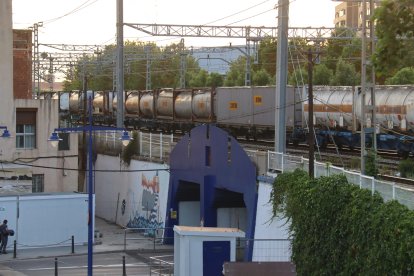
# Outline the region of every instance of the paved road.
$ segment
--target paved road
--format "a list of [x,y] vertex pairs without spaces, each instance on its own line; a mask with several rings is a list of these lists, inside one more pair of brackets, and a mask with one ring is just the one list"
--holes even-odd
[[[156,244],[151,239],[143,238],[137,239],[139,234],[129,233],[127,242],[126,251],[124,251],[124,237],[125,232],[123,228],[105,220],[96,218],[96,227],[103,236],[95,241],[93,253],[93,274],[98,276],[105,275],[114,275],[118,276],[122,275],[123,269],[122,260],[125,255],[126,275],[150,275],[149,258],[155,256],[167,255],[170,256],[169,262],[173,262],[173,246]],[[0,276],[44,276],[55,275],[55,257],[58,256],[58,275],[82,276],[87,275],[87,244],[75,245],[74,253],[71,252],[71,247],[67,245],[63,246],[38,248],[22,248],[18,247],[16,259],[14,257],[11,248],[8,255],[0,255]]]
[[[123,256],[125,256],[126,270],[127,275],[150,275],[150,267],[141,259],[137,258],[133,255],[126,254],[123,252],[115,252],[113,253],[104,253],[94,254],[93,264],[93,275],[114,275],[118,276],[123,275]],[[46,258],[19,260],[11,260],[7,262],[3,262],[0,268],[0,276],[42,276],[55,275],[55,259],[51,257],[47,257]],[[71,256],[58,257],[58,276],[83,276],[87,274],[87,255],[75,255]]]

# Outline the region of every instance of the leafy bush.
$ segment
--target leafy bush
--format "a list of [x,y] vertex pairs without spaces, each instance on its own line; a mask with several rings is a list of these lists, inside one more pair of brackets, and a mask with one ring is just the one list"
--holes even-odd
[[365,166],[365,173],[366,175],[376,177],[379,173],[378,164],[377,164],[379,160],[377,159],[379,158],[375,151],[371,149],[371,150],[368,151],[365,161],[366,159]]
[[297,275],[410,275],[414,273],[414,212],[395,201],[384,203],[382,198],[376,193],[372,196],[371,191],[348,184],[345,176],[340,175],[310,179],[305,171],[296,170],[295,172],[282,174],[277,177],[273,185],[271,196],[274,217],[283,214],[290,222],[290,234],[292,238],[292,259],[296,266]]
[[405,159],[400,161],[399,166],[398,166],[401,177],[408,178],[413,178],[414,176],[414,161],[410,159]]
[[133,131],[132,134],[132,139],[129,143],[124,149],[123,153],[122,154],[122,161],[129,166],[132,158],[133,156],[134,155],[138,153],[138,133],[135,131]]

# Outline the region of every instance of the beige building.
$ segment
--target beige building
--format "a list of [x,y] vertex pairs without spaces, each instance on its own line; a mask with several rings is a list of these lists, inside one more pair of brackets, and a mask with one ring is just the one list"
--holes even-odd
[[[358,2],[350,1],[351,2],[344,1],[335,6],[335,17],[334,21],[335,27],[359,28],[363,27],[362,26],[362,13],[363,11],[362,2]],[[366,17],[367,21],[368,21],[371,13],[370,8],[370,4],[367,0],[367,13]],[[369,21],[367,23],[366,27],[369,27]],[[374,8],[379,4],[374,4]]]
[[[12,25],[12,0],[0,1],[0,95],[2,99],[0,103],[0,126],[8,128],[12,138],[0,138],[0,149],[1,155],[0,180],[8,180],[8,189],[10,193],[10,186],[16,186],[15,190],[21,192],[21,189],[17,189],[18,181],[14,183],[10,180],[21,179],[32,179],[31,189],[26,189],[26,192],[72,192],[78,190],[78,147],[77,134],[66,135],[58,148],[53,148],[47,140],[59,123],[58,110],[59,104],[57,100],[39,100],[31,99],[31,74],[27,71],[31,69],[31,49],[27,32],[16,32],[21,35],[13,34]],[[21,41],[24,36],[26,40],[26,44]],[[3,186],[0,186],[1,195]]]

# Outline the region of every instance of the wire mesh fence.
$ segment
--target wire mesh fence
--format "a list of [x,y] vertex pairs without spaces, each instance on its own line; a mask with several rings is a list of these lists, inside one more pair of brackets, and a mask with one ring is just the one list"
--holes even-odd
[[[357,172],[349,171],[332,165],[328,163],[315,162],[315,177],[335,175],[336,174],[344,174],[350,184],[358,185],[361,188],[370,190],[372,193],[377,192],[383,197],[384,201],[392,200],[396,200],[410,209],[414,211],[414,189],[405,186],[399,185],[393,182],[378,180],[373,177],[364,175]],[[269,172],[285,172],[292,171],[298,168],[308,171],[309,165],[309,160],[302,157],[293,157],[290,155],[269,151],[268,154],[268,168]]]

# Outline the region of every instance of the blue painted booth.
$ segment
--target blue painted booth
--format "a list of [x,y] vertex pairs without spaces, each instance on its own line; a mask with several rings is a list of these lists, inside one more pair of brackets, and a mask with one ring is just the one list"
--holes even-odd
[[[188,201],[199,202],[199,217],[200,225],[207,227],[217,227],[217,208],[246,208],[246,238],[253,239],[256,214],[257,195],[256,180],[256,170],[255,166],[236,140],[223,130],[212,125],[202,125],[193,129],[180,140],[170,154],[170,174],[169,191],[167,207],[166,227],[172,227],[180,222],[180,213],[183,214],[184,210],[179,210],[180,202]],[[245,252],[245,260],[251,260],[253,242],[249,242],[250,247]],[[167,237],[172,239],[174,235],[173,230],[166,231]],[[187,213],[192,210],[185,210]]]

